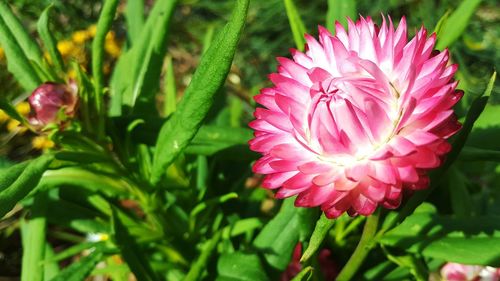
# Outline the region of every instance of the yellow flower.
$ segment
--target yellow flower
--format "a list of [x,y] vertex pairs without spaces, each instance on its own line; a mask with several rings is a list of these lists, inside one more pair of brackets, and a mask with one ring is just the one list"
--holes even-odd
[[43,150],[49,149],[54,147],[55,144],[45,136],[37,136],[32,139],[32,146],[34,149]]
[[0,110],[0,124],[1,124],[9,120],[11,118],[2,110]]
[[57,48],[63,57],[70,55],[73,50],[75,47],[74,43],[72,41],[66,40],[62,40],[57,43]]
[[16,109],[20,115],[27,116],[30,112],[31,109],[29,103],[25,101],[23,101],[16,105]]
[[3,48],[0,48],[0,59],[3,59],[5,54],[4,55],[4,51]]
[[120,47],[115,40],[106,40],[105,44],[105,48],[106,52],[112,56],[113,58],[117,58],[120,54],[121,53],[121,49]]
[[18,120],[12,119],[7,123],[7,130],[10,132],[18,133],[19,134],[23,134],[25,131],[26,133],[27,128],[21,125],[21,124]]
[[86,42],[87,40],[91,38],[91,33],[85,30],[81,30],[79,31],[75,31],[72,35],[72,39],[74,43],[78,44],[82,44]]
[[96,25],[92,25],[87,28],[87,32],[89,33],[91,37],[94,37],[96,33]]

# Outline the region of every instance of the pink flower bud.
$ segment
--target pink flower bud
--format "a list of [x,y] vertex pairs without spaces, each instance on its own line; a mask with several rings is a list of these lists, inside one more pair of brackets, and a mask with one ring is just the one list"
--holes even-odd
[[62,125],[70,118],[74,117],[78,101],[76,85],[74,83],[70,83],[70,85],[60,84],[52,82],[46,82],[35,89],[29,98],[29,103],[31,107],[31,111],[29,120],[31,124],[37,127],[44,127],[50,124],[55,124]]

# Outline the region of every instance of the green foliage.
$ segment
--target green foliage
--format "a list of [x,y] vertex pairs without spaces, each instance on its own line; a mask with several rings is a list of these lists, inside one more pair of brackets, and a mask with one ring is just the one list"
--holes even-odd
[[166,169],[175,159],[189,143],[190,140],[194,137],[206,115],[213,101],[213,97],[223,84],[229,70],[245,21],[249,2],[246,0],[238,0],[232,18],[220,33],[203,56],[190,84],[186,90],[183,98],[179,104],[177,109],[161,128],[157,141],[156,150],[154,155],[151,182],[156,184],[160,180]]
[[401,224],[385,234],[380,241],[382,244],[400,248],[411,253],[418,253],[426,257],[438,258],[443,260],[465,264],[470,264],[500,266],[500,232],[497,230],[500,229],[499,220],[497,217],[483,217],[485,216],[463,218],[437,215],[436,208],[428,204],[422,204],[413,214],[405,219]]
[[[166,52],[166,46],[170,21],[177,1],[166,0],[156,1],[141,31],[140,36],[133,40],[131,48],[124,54],[120,58],[114,70],[112,79],[110,83],[110,91],[112,99],[109,114],[112,116],[120,116],[124,107],[127,114],[135,105],[138,98],[142,97],[147,100],[152,101],[155,92],[159,85],[159,77],[163,63],[163,58]],[[134,0],[128,3],[134,6]],[[134,17],[129,13],[128,16]]]
[[328,0],[328,8],[326,16],[326,26],[333,34],[335,27],[335,22],[338,21],[345,27],[347,26],[347,21],[346,17],[350,18],[354,21],[357,17],[356,0]]
[[[270,265],[280,270],[284,270],[288,264],[293,251],[297,242],[302,241],[310,235],[313,227],[315,210],[311,209],[303,209],[295,208],[293,204],[294,197],[284,201],[279,213],[264,227],[254,241],[254,246],[263,252],[266,260]],[[288,231],[282,231],[286,229]]]
[[230,253],[223,255],[218,259],[217,268],[218,274],[217,281],[247,281],[260,280],[264,281],[269,280],[261,263],[257,255],[252,254],[248,254],[236,252],[237,253]]
[[463,0],[455,11],[443,20],[443,22],[440,26],[439,31],[437,35],[438,40],[436,46],[437,49],[442,50],[447,47],[453,44],[462,34],[465,30],[468,24],[471,17],[482,0]]
[[298,50],[303,51],[305,43],[304,35],[306,34],[306,29],[302,21],[299,13],[293,1],[294,0],[284,0],[284,2],[291,29],[296,46]]
[[57,47],[57,43],[49,27],[49,21],[50,13],[53,7],[54,6],[50,5],[42,12],[38,21],[37,26],[38,33],[42,41],[45,48],[50,55],[51,61],[56,68],[60,74],[65,68],[61,55]]
[[0,179],[2,179],[0,183],[0,216],[3,216],[15,206],[15,204],[29,194],[38,184],[43,174],[54,159],[53,155],[48,154],[32,160],[28,163],[22,163],[0,171]]
[[[27,127],[27,116],[18,112],[15,105],[45,80],[64,82],[74,78],[78,86],[79,102],[78,117],[60,128],[52,127],[43,132],[27,131],[19,138],[30,141],[35,132],[55,142],[56,146],[41,153],[24,144],[0,149],[10,155],[0,157],[0,249],[13,264],[21,254],[16,239],[19,228],[22,235],[22,265],[19,272],[10,270],[0,259],[0,271],[30,281],[82,280],[102,275],[111,280],[127,280],[132,273],[139,280],[278,280],[288,270],[293,255],[295,267],[297,255],[292,253],[299,242],[304,249],[300,263],[301,271],[292,280],[324,280],[325,248],[332,251],[329,267],[341,269],[339,280],[427,280],[429,272],[436,272],[445,261],[500,266],[498,211],[500,196],[498,189],[500,157],[497,90],[494,73],[481,96],[486,74],[498,60],[492,38],[498,38],[485,10],[497,3],[491,0],[463,0],[455,10],[453,1],[352,1],[258,0],[218,1],[200,0],[178,1],[92,1],[70,0],[63,2],[12,0],[12,6],[0,1],[0,43],[5,54],[9,70],[25,90],[13,89],[6,83],[0,96],[0,109]],[[276,69],[273,57],[287,55],[294,41],[299,50],[304,48],[304,34],[326,14],[326,27],[332,30],[335,19],[346,25],[345,17],[372,16],[379,23],[379,13],[390,14],[394,21],[406,13],[409,26],[425,24],[428,29],[435,24],[440,50],[452,44],[451,56],[460,66],[457,77],[467,94],[456,110],[464,125],[460,133],[451,139],[454,147],[441,168],[432,172],[432,188],[417,192],[397,210],[380,212],[368,218],[343,216],[330,221],[316,209],[294,208],[293,198],[284,200],[280,208],[270,191],[259,188],[262,179],[251,172],[251,164],[258,156],[247,148],[253,133],[247,126],[255,106],[252,96],[267,85],[266,74]],[[91,71],[87,74],[88,62],[60,55],[58,43],[76,43],[65,31],[87,27],[99,18],[93,45],[79,47],[92,60]],[[113,31],[122,50],[116,64],[105,55],[108,31]],[[9,141],[15,133],[0,134],[0,142]],[[13,80],[0,72],[1,82]],[[8,126],[10,119],[0,124],[0,131]]]

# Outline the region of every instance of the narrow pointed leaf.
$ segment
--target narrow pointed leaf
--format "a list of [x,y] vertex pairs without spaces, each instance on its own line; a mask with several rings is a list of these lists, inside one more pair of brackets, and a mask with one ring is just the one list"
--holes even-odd
[[19,166],[15,166],[10,169],[4,170],[0,172],[0,178],[8,177],[8,179],[2,184],[10,184],[0,192],[0,217],[2,217],[14,207],[16,203],[23,199],[27,195],[37,186],[43,174],[54,159],[53,155],[48,154],[39,157],[31,161],[21,173],[19,173],[17,179],[13,180],[14,177],[8,174],[13,168],[15,172],[19,172]]
[[85,256],[78,261],[73,263],[68,267],[61,271],[57,276],[49,281],[78,281],[85,280],[86,278],[100,261],[101,261],[103,257],[103,253],[99,248],[95,248],[88,256]]
[[472,15],[473,15],[481,0],[463,0],[458,7],[441,25],[439,31],[437,35],[438,40],[436,44],[436,49],[441,50],[451,45],[462,35],[466,28]]
[[0,16],[12,34],[15,38],[17,42],[28,59],[35,62],[36,64],[41,65],[42,57],[42,53],[38,45],[31,34],[30,35],[20,21],[12,11],[7,3],[3,0],[0,0]]
[[143,251],[136,242],[136,238],[132,237],[127,228],[122,222],[120,217],[115,209],[113,209],[112,223],[113,227],[113,233],[116,244],[120,250],[121,255],[128,265],[131,270],[134,274],[138,280],[145,281],[152,281],[159,280],[149,264],[148,259],[143,252]]
[[316,223],[315,228],[311,237],[307,248],[301,258],[301,261],[306,261],[318,250],[329,231],[336,220],[328,219],[323,213],[320,218]]
[[64,68],[64,63],[61,55],[57,47],[57,42],[52,33],[49,27],[49,20],[50,12],[53,6],[54,5],[50,5],[43,11],[37,23],[37,28],[40,38],[41,38],[45,48],[49,54],[53,65],[56,67],[57,71],[62,72]]
[[344,27],[347,26],[347,17],[351,18],[354,21],[357,17],[356,0],[328,0],[328,8],[326,18],[326,27],[333,33],[335,29],[335,21],[339,21]]
[[233,58],[246,18],[249,0],[238,0],[231,19],[211,45],[207,51],[203,56],[190,84],[186,90],[183,98],[169,120],[165,122],[160,131],[157,141],[156,150],[154,156],[151,182],[156,183],[160,180],[166,169],[184,149],[195,135],[200,127],[213,102],[213,97],[217,91],[221,88],[228,74]]
[[305,43],[304,34],[307,32],[296,6],[293,0],[284,0],[286,11],[290,26],[296,46],[298,50],[303,51]]

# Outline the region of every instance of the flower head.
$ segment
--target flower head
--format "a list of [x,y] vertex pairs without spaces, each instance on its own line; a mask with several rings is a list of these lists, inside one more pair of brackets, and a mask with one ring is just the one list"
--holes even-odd
[[29,98],[29,103],[31,107],[30,122],[33,125],[37,127],[44,127],[50,124],[56,124],[61,125],[65,122],[67,118],[71,118],[75,115],[78,99],[76,85],[72,84],[72,85],[59,84],[51,82],[47,82],[35,89]]
[[282,198],[298,195],[295,204],[304,207],[320,206],[329,218],[335,218],[347,211],[351,215],[370,215],[379,204],[389,209],[400,206],[403,191],[426,188],[429,182],[427,171],[440,165],[444,155],[452,148],[446,140],[460,128],[452,108],[463,94],[455,89],[457,82],[451,80],[458,66],[449,64],[449,55],[447,50],[440,52],[433,51],[436,38],[434,34],[427,36],[427,31],[422,27],[411,40],[407,40],[407,31],[405,19],[395,28],[390,18],[382,21],[380,28],[369,18],[362,18],[355,23],[348,19],[348,32],[337,22],[335,37],[323,27],[319,27],[319,42],[310,35],[306,35],[306,49],[304,53],[292,49],[292,59],[278,58],[278,72],[268,76],[275,87],[263,89],[254,99],[265,108],[257,108],[254,115],[256,119],[249,124],[255,131],[255,138],[250,141],[250,149],[264,154],[253,166],[255,173],[265,174],[264,187],[278,190],[275,197]]
[[449,262],[442,267],[440,272],[441,276],[444,281],[480,281],[484,280],[493,281],[500,281],[500,269],[491,267],[486,267],[474,265],[466,265],[455,263]]

